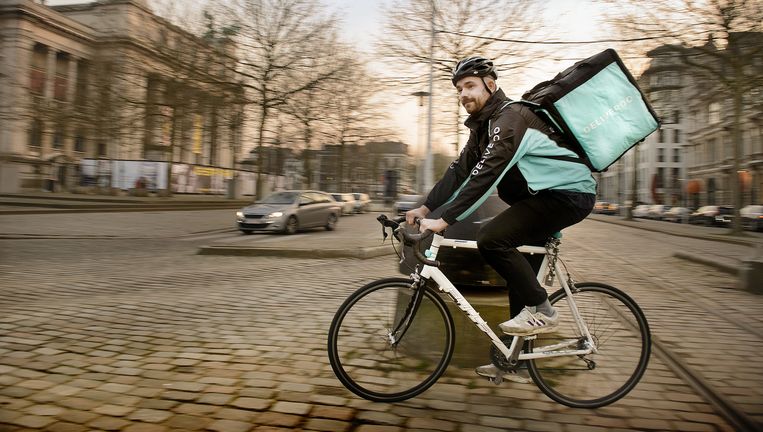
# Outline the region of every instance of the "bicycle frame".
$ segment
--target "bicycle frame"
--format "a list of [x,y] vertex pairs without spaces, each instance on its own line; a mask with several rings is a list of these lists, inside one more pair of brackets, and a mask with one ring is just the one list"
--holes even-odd
[[[489,337],[498,350],[502,353],[512,366],[516,365],[518,361],[542,358],[577,355],[584,355],[597,352],[595,343],[589,332],[588,327],[581,317],[572,295],[572,290],[569,283],[570,279],[561,277],[562,273],[558,260],[552,260],[554,271],[567,295],[567,300],[577,326],[586,340],[587,349],[564,349],[578,344],[578,339],[566,340],[554,345],[542,346],[542,352],[520,353],[524,340],[531,340],[536,336],[522,337],[514,337],[511,345],[508,349],[487,323],[438,267],[425,264],[419,273],[420,278],[430,279],[436,282],[440,291],[448,295],[476,326]],[[435,260],[438,252],[441,247],[478,249],[476,241],[452,239],[446,239],[441,235],[435,234],[431,245],[425,255],[431,260]],[[517,249],[522,253],[535,254],[543,254],[544,258],[537,276],[538,280],[542,285],[545,269],[549,267],[549,251],[546,247],[536,246],[522,246]],[[554,257],[557,251],[553,251]]]

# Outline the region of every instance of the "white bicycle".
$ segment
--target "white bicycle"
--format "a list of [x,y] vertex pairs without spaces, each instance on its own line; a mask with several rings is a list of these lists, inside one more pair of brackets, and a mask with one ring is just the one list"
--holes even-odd
[[392,228],[394,237],[411,247],[423,267],[419,272],[419,265],[410,278],[388,278],[369,283],[350,295],[338,309],[330,326],[328,337],[328,352],[330,363],[338,379],[353,393],[368,400],[383,402],[397,402],[417,396],[433,385],[445,373],[455,347],[454,322],[443,297],[450,298],[492,342],[490,358],[500,370],[511,371],[526,367],[534,383],[551,399],[570,407],[595,408],[614,403],[633,389],[644,373],[650,357],[651,337],[646,317],[634,300],[620,290],[606,284],[574,282],[559,255],[560,233],[551,238],[544,247],[524,246],[518,249],[524,253],[545,255],[537,278],[543,283],[558,280],[562,287],[548,298],[559,313],[559,326],[551,332],[525,337],[503,335],[499,337],[442,272],[436,259],[440,248],[477,248],[475,241],[448,239],[435,233],[430,248],[422,255],[418,242],[431,233],[409,234],[402,225],[404,218],[391,220],[382,214],[378,219],[383,226]]

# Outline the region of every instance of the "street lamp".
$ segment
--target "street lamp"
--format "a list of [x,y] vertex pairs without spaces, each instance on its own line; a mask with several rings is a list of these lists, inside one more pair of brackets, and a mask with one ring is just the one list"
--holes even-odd
[[[416,188],[423,193],[426,186],[426,170],[431,169],[431,163],[427,164],[428,159],[431,158],[429,148],[426,148],[424,156],[424,165],[421,170],[416,170],[420,173],[417,175]],[[426,91],[418,91],[410,94],[419,98],[419,109],[417,133],[417,148],[421,150],[421,116],[422,108],[424,105],[424,97],[430,96],[431,93]]]

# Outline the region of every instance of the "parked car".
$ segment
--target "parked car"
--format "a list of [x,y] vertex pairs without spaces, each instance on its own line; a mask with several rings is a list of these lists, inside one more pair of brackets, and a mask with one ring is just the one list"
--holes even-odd
[[609,202],[607,206],[602,210],[602,214],[611,215],[616,215],[619,213],[620,205],[617,203]]
[[727,206],[708,205],[701,207],[691,214],[689,218],[689,223],[707,226],[726,226],[730,224],[733,217],[733,207]]
[[666,212],[670,210],[672,206],[660,204],[657,204],[650,206],[646,217],[650,219],[657,220],[662,220]]
[[618,213],[619,209],[619,204],[606,201],[597,201],[595,204],[592,212],[596,214],[614,215]]
[[763,231],[763,205],[749,205],[740,209],[741,222],[744,229],[754,231]]
[[646,218],[648,215],[649,210],[651,206],[646,204],[640,204],[642,205],[637,205],[632,211],[632,216],[635,218]]
[[393,204],[393,208],[396,215],[403,215],[408,211],[422,205],[423,201],[422,195],[403,194],[399,196],[397,201]]
[[354,211],[357,213],[364,213],[370,211],[370,205],[371,201],[369,195],[365,193],[352,193],[356,201]]
[[236,219],[239,230],[245,234],[250,234],[256,231],[282,232],[290,235],[302,229],[317,227],[322,227],[330,231],[334,229],[341,211],[341,205],[334,200],[332,196],[324,192],[307,190],[277,192],[244,208],[236,213]]
[[596,214],[600,214],[604,213],[605,209],[609,209],[609,202],[605,201],[597,201],[594,206],[592,213]]
[[355,199],[352,193],[331,193],[332,197],[339,203],[342,205],[342,210],[341,215],[349,215],[355,213]]
[[663,216],[662,220],[670,222],[687,223],[690,215],[692,212],[689,208],[677,206],[669,209]]

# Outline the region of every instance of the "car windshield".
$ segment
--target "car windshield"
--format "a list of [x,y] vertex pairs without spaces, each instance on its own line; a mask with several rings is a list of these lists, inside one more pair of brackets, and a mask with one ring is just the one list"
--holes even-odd
[[299,194],[296,192],[279,192],[271,195],[258,202],[260,204],[291,204],[295,201]]

